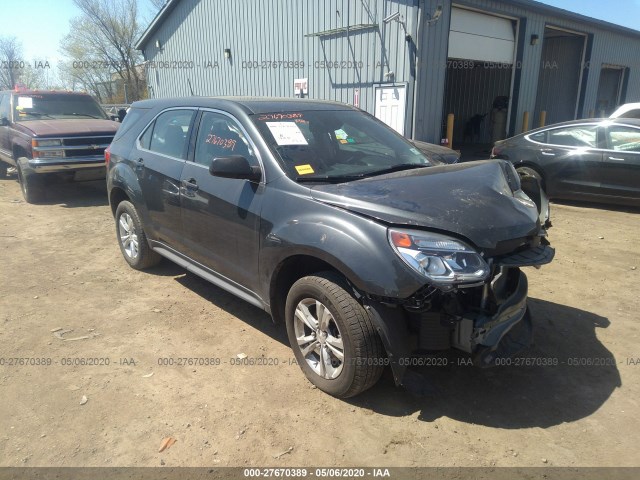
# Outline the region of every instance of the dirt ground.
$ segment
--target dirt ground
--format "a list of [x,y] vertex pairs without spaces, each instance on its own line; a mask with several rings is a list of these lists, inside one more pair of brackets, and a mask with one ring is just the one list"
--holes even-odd
[[[526,268],[530,283],[530,304],[536,329],[536,344],[524,356],[558,361],[556,366],[506,366],[483,371],[467,366],[432,367],[426,370],[436,394],[419,397],[395,387],[388,371],[374,389],[350,401],[337,400],[312,387],[292,360],[284,329],[274,325],[265,313],[167,262],[148,272],[133,271],[122,258],[116,242],[114,225],[102,182],[57,186],[43,206],[24,203],[15,179],[0,180],[0,363],[1,412],[0,417],[0,466],[614,466],[639,466],[640,422],[640,252],[640,211],[612,208],[554,204],[550,239],[557,250],[556,261],[540,270]],[[278,359],[278,366],[240,366],[231,364],[238,354]],[[219,365],[163,366],[158,363],[185,357],[221,360]],[[170,436],[178,441],[162,453],[157,453],[163,439]],[[99,365],[73,365],[85,358],[98,359]]]

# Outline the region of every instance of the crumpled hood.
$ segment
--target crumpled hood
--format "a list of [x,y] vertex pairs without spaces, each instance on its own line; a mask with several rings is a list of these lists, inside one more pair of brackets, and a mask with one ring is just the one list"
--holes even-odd
[[468,239],[480,248],[494,249],[498,242],[535,235],[540,227],[537,208],[526,205],[514,198],[499,160],[483,161],[414,169],[340,184],[321,184],[311,188],[311,194],[314,199],[374,218],[388,224],[414,226],[454,233]]
[[79,119],[73,119],[51,119],[33,120],[22,122],[16,122],[19,126],[34,133],[36,136],[77,136],[102,134],[107,135],[114,135],[120,125],[117,121],[85,118]]

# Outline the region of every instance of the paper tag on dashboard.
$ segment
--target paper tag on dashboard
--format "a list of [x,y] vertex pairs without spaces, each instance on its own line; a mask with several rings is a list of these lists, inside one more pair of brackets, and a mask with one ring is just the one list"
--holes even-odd
[[29,109],[33,108],[33,100],[31,97],[27,97],[19,96],[18,99],[18,106],[23,108],[27,108]]
[[303,175],[314,173],[314,171],[310,164],[306,164],[304,165],[299,165],[295,166],[295,168],[298,174]]
[[289,145],[309,145],[302,132],[295,122],[265,122],[278,145],[282,146]]

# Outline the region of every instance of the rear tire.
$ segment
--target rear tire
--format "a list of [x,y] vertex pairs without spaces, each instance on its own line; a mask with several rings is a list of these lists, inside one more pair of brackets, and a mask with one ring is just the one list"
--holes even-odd
[[383,371],[385,362],[383,345],[367,312],[349,292],[349,288],[343,278],[332,272],[323,272],[312,276],[306,276],[295,282],[288,293],[285,310],[287,331],[290,343],[297,361],[309,381],[322,391],[339,398],[346,398],[354,396],[372,387],[379,379]]
[[46,194],[44,179],[37,175],[24,175],[19,165],[17,168],[18,178],[24,199],[27,203],[36,204],[45,200]]
[[131,267],[138,270],[142,270],[153,266],[159,263],[162,257],[154,251],[150,247],[139,216],[137,211],[132,203],[128,201],[121,201],[117,207],[115,216],[116,226],[116,232],[119,245],[124,258]]

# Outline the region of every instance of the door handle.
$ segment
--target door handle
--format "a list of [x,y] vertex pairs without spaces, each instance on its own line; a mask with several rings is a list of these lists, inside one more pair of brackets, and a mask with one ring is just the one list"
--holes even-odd
[[136,166],[136,170],[142,170],[144,166],[144,159],[142,158],[138,158]]
[[554,154],[553,151],[549,150],[541,150],[542,155],[551,156],[555,156],[555,152]]
[[614,157],[609,156],[608,158],[609,160],[618,161],[622,161],[626,160],[624,158]]
[[182,183],[183,187],[191,191],[197,191],[199,187],[198,186],[196,181],[193,177],[188,180],[183,180]]

